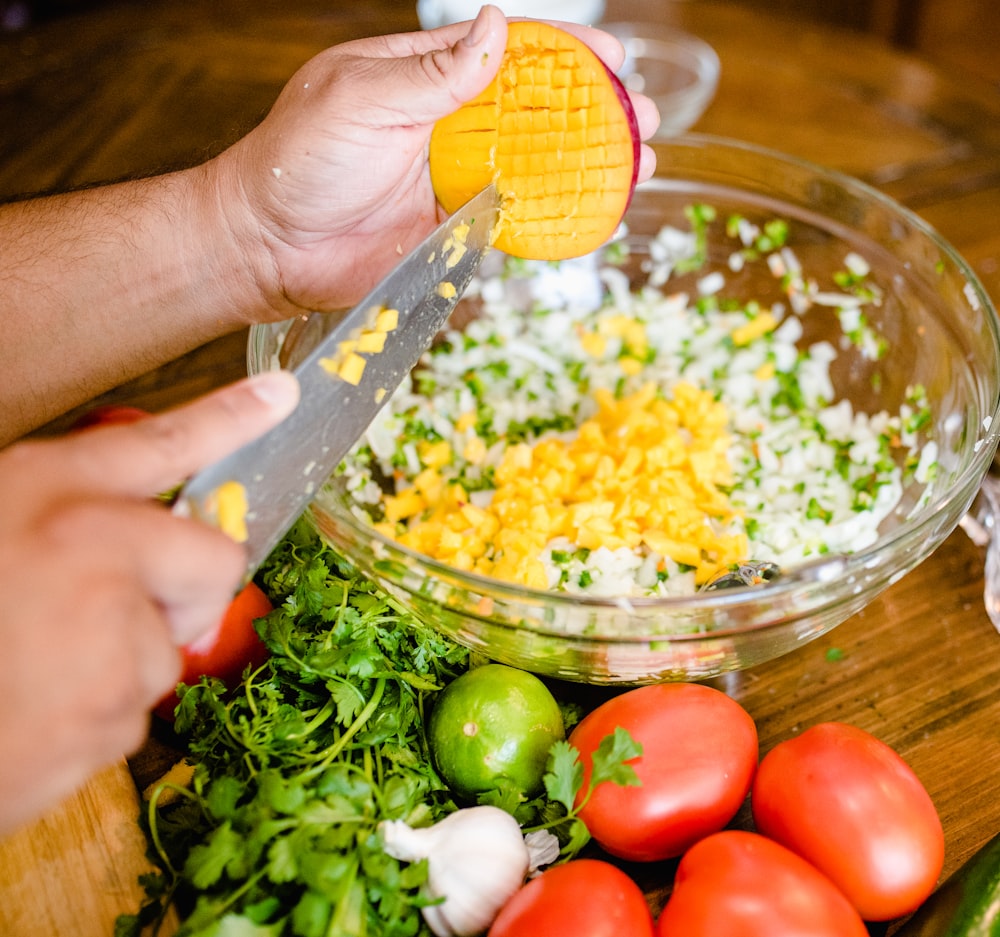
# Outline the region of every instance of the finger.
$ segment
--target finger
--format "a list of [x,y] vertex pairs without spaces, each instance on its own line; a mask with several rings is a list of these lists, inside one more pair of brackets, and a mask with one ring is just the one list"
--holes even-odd
[[623,63],[625,58],[624,46],[616,37],[598,28],[576,23],[561,21],[550,21],[556,26],[574,35],[582,41],[613,71],[617,71]]
[[211,526],[177,516],[155,504],[131,502],[118,507],[112,518],[103,520],[103,530],[106,536],[117,536],[122,543],[130,544],[129,553],[137,577],[163,613],[175,645],[186,645],[215,628],[236,591],[245,572],[246,562],[243,548]]
[[428,92],[424,105],[428,110],[423,118],[427,122],[438,119],[450,113],[457,107],[471,100],[484,90],[496,74],[505,51],[507,39],[507,19],[497,7],[488,5],[481,8],[475,20],[457,25],[460,31],[447,27],[435,32],[451,41],[445,48],[433,50],[418,58],[407,60],[411,67],[419,68],[428,87]]
[[246,568],[245,550],[228,537],[208,525],[176,516],[163,509],[163,526],[158,543],[163,553],[142,556],[139,573],[164,614],[173,642],[179,646],[187,645],[216,629],[242,581]]
[[[475,20],[452,24],[434,30],[399,34],[347,43],[327,50],[307,65],[306,69],[316,73],[315,83],[348,67],[356,81],[355,87],[363,90],[365,101],[385,112],[383,118],[398,123],[402,116],[409,127],[432,124],[479,94],[494,77],[502,59],[507,39],[507,19],[497,7],[484,6]],[[401,98],[401,90],[405,93],[406,107],[404,116],[393,103]],[[367,114],[368,123],[378,123],[378,116]]]
[[143,617],[137,616],[133,622],[137,651],[136,673],[142,709],[148,713],[163,697],[175,689],[183,673],[182,643],[177,640],[163,609],[152,603],[147,603]]
[[660,116],[657,106],[653,100],[645,95],[629,91],[629,96],[639,130],[640,139],[647,140],[654,135],[660,124]]
[[[613,71],[620,68],[625,58],[625,50],[619,39],[601,29],[586,25],[567,21],[549,19],[544,21],[577,37],[586,45]],[[473,34],[477,26],[485,15],[492,16],[494,11],[500,13],[494,6],[484,6],[475,20],[463,25],[470,29],[469,35]],[[528,20],[532,18],[510,16],[508,22]]]
[[270,371],[236,383],[171,411],[128,425],[102,427],[60,442],[64,451],[55,469],[78,485],[125,496],[148,497],[171,488],[199,469],[214,462],[270,429],[290,413],[297,403],[299,391],[296,378],[287,371]]
[[[364,58],[395,58],[408,87],[423,88],[423,94],[408,101],[408,114],[413,123],[432,123],[448,114],[480,93],[495,76],[506,47],[508,20],[497,7],[487,4],[482,7],[474,20],[451,24],[429,31],[387,36],[379,48],[365,43]],[[624,48],[617,38],[599,29],[570,22],[548,21],[576,36],[593,50],[613,72],[624,62]],[[375,101],[393,100],[398,93],[401,77],[397,69],[371,69],[365,89]],[[349,51],[351,43],[339,48],[338,55]]]
[[640,151],[640,155],[639,168],[637,176],[637,182],[643,182],[649,179],[654,175],[656,167],[657,159],[655,151],[648,144],[642,144]]
[[90,622],[104,621],[110,634],[93,638],[93,643],[102,650],[99,660],[90,659],[87,673],[77,675],[77,683],[83,675],[92,689],[86,703],[88,721],[96,730],[101,726],[112,727],[125,721],[141,732],[141,717],[164,695],[175,687],[181,673],[181,657],[178,644],[173,639],[164,610],[156,599],[137,585],[129,570],[123,566],[118,575],[106,574],[95,582],[87,597]]
[[[506,24],[509,20],[498,7],[492,4],[484,4],[475,17],[443,25],[432,29],[385,35],[376,39],[364,39],[342,44],[336,48],[351,51],[363,46],[365,57],[403,58],[448,49],[467,38],[475,23],[485,17],[491,28],[502,29],[504,42],[500,47],[501,53],[506,42]],[[371,45],[377,41],[379,46]]]
[[[370,48],[367,40],[358,41],[366,43],[365,54],[396,58],[452,50],[460,46],[474,50],[476,55],[502,55],[506,44],[506,23],[530,18],[521,16],[505,17],[501,10],[492,4],[485,4],[475,18],[445,25],[428,31],[398,34],[384,37],[381,49]],[[625,50],[620,40],[601,29],[578,23],[558,20],[545,20],[550,23],[576,36],[587,45],[613,70],[617,70],[625,60]],[[479,61],[480,66],[490,64],[485,61]],[[346,44],[340,49],[348,49],[351,44]],[[498,62],[491,69],[495,73]]]
[[243,548],[217,529],[197,521],[179,517],[151,499],[122,499],[113,495],[95,495],[68,502],[45,522],[46,545],[54,557],[77,555],[77,578],[92,584],[87,587],[96,591],[102,583],[131,583],[132,591],[161,610],[174,643],[185,645],[216,625],[235,593],[245,571],[246,558]]
[[[505,23],[532,18],[514,15],[507,18],[498,7],[492,4],[483,4],[476,17],[440,26],[433,29],[388,35],[378,38],[379,47],[372,46],[373,40],[367,39],[341,44],[338,49],[354,51],[363,44],[365,57],[378,56],[388,58],[399,58],[450,48],[464,39],[473,31],[474,24],[481,23],[484,17],[489,21],[491,28],[502,28],[506,40]],[[613,68],[619,68],[625,57],[624,48],[618,39],[599,28],[572,22],[548,19],[547,22],[575,35],[583,41]]]

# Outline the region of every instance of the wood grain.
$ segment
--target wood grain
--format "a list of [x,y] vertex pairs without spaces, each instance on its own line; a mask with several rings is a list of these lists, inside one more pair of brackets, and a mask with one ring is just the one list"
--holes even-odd
[[[259,120],[292,72],[321,47],[353,37],[416,28],[412,4],[387,0],[332,5],[324,0],[263,0],[259,2],[166,0],[153,5],[127,5],[50,23],[0,41],[0,196],[85,184],[192,163],[222,148]],[[1000,296],[1000,98],[996,86],[964,69],[941,68],[928,56],[902,53],[872,36],[746,4],[715,0],[662,4],[608,0],[608,21],[655,18],[703,36],[720,52],[722,75],[717,97],[695,129],[749,141],[854,174],[910,207],[955,244],[995,298]],[[772,663],[715,682],[745,705],[759,727],[762,752],[817,721],[836,719],[861,725],[891,744],[910,762],[938,805],[946,832],[946,874],[1000,830],[1000,641],[983,609],[983,551],[958,530],[928,560],[832,633]],[[168,734],[156,734],[141,751],[28,830],[0,844],[0,932],[80,936],[111,931],[79,928],[138,906],[134,885],[143,857],[135,819],[135,785],[152,781],[177,755]],[[218,340],[98,399],[161,410],[245,373],[245,333]],[[644,885],[654,906],[663,901],[672,866],[629,868]],[[72,413],[44,430],[58,433],[76,416]],[[583,689],[593,700],[604,691]],[[736,824],[750,824],[745,810]]]
[[1000,6],[990,0],[921,0],[919,15],[914,18],[911,39],[913,46],[936,61],[956,71],[985,78],[1000,87],[1000,58],[996,55],[1000,41]]
[[[145,857],[147,842],[137,822],[140,808],[138,790],[124,759],[94,777],[91,782],[42,819],[0,842],[0,933],[7,937],[61,937],[109,937],[118,914],[137,910],[143,896],[137,874],[151,867]],[[176,928],[177,921],[172,915],[167,922],[166,934]]]

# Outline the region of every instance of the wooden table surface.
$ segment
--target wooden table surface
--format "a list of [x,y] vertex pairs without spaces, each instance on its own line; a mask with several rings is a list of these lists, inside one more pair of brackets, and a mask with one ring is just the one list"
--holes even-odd
[[[417,28],[412,4],[379,0],[334,4],[326,0],[168,1],[106,9],[0,37],[0,199],[188,165],[218,151],[255,124],[297,65],[327,45],[363,35]],[[965,255],[995,299],[1000,291],[1000,90],[966,75],[951,75],[860,35],[761,14],[728,2],[652,3],[610,0],[607,20],[658,18],[705,37],[720,52],[722,75],[717,97],[695,129],[755,142],[855,174],[900,200],[928,220]],[[850,721],[876,734],[909,760],[939,808],[946,835],[946,875],[1000,829],[1000,638],[985,614],[982,598],[984,552],[959,529],[929,560],[834,632],[773,663],[717,681],[746,707],[758,724],[762,751],[819,720]],[[114,912],[134,909],[127,885],[141,864],[141,850],[119,824],[136,810],[135,784],[150,780],[162,757],[154,743],[112,772],[115,795],[103,797],[107,775],[32,828],[0,845],[0,933],[108,934]],[[245,334],[215,342],[99,399],[160,409],[245,373]],[[106,849],[90,851],[80,837],[105,840]],[[60,876],[72,876],[77,887],[60,889]],[[57,432],[71,415],[46,428]]]

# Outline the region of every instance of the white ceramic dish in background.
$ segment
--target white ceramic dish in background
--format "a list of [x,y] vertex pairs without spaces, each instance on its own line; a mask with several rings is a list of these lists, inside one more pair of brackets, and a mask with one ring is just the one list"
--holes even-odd
[[[604,15],[605,0],[506,0],[499,5],[508,17],[521,16],[593,25],[597,24]],[[474,18],[483,4],[479,0],[418,0],[416,7],[418,19],[423,29],[431,29],[442,25]]]
[[716,92],[721,70],[719,56],[708,43],[686,32],[653,23],[639,22],[601,23],[602,29],[616,36],[625,47],[626,59],[617,74],[627,88],[645,94],[656,103],[660,113],[660,125],[654,139],[670,138],[689,130],[705,112]]

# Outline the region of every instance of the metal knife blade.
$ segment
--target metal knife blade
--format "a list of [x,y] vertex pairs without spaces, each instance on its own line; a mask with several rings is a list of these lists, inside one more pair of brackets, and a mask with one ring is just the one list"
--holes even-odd
[[[429,346],[469,284],[489,246],[500,200],[492,184],[445,221],[377,286],[293,369],[302,387],[299,405],[285,420],[264,435],[192,476],[178,494],[173,510],[180,515],[194,517],[224,529],[246,545],[249,579],[308,504]],[[390,329],[378,314],[387,310],[398,310],[398,322]],[[352,359],[342,343],[364,339]],[[350,368],[364,364],[356,385]],[[236,523],[226,521],[235,503]],[[384,339],[382,351],[362,351],[374,347]]]

